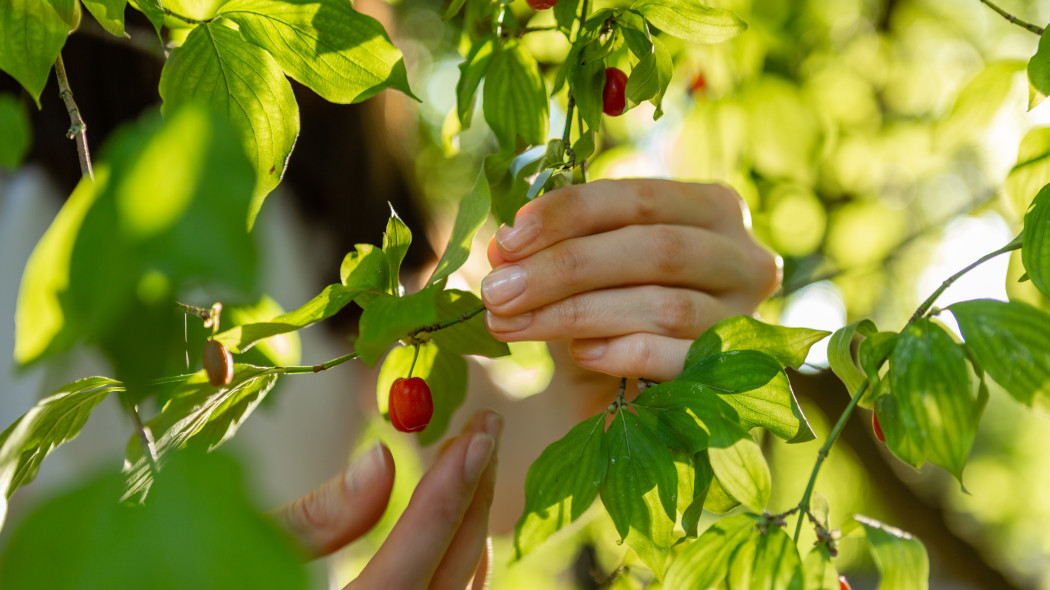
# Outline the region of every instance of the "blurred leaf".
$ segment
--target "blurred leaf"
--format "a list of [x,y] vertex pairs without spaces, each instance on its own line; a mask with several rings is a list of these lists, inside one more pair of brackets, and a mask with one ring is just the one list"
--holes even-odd
[[1050,127],[1040,127],[1029,130],[1021,141],[1018,151],[1017,161],[1004,182],[1003,189],[1005,200],[1016,215],[1020,217],[1029,209],[1029,205],[1044,186],[1050,183]]
[[961,143],[978,140],[982,137],[1006,99],[1012,86],[1015,75],[1024,68],[1024,62],[1013,60],[989,64],[960,91],[956,98],[955,103],[947,118],[938,125],[935,129],[937,143],[944,152],[953,149]]
[[976,434],[976,419],[975,402],[971,393],[966,357],[961,345],[957,344],[945,330],[928,319],[922,319],[912,324],[902,332],[890,359],[889,377],[893,393],[877,398],[876,407],[887,445],[899,458],[917,468],[926,460],[943,467],[961,481],[962,471]]
[[1045,31],[1040,37],[1037,50],[1029,62],[1027,68],[1029,87],[1029,111],[1039,105],[1050,93],[1050,41],[1046,41],[1050,35]]
[[734,38],[747,29],[747,24],[736,14],[729,10],[706,6],[695,0],[641,0],[632,5],[631,9],[639,12],[650,22],[662,31],[692,43],[718,43]]
[[387,288],[387,292],[394,295],[401,295],[400,268],[412,240],[412,235],[410,230],[397,214],[391,204],[391,216],[388,220],[382,243],[382,250],[386,255],[389,268],[389,284]]
[[976,358],[981,367],[1014,398],[1021,403],[1044,413],[1050,412],[1050,314],[1019,302],[1002,302],[984,299],[957,303],[948,308],[956,318],[968,349]]
[[862,525],[871,549],[874,561],[881,574],[879,590],[924,590],[928,589],[929,571],[929,562],[925,548],[919,540],[908,533],[865,516],[855,514],[853,519]]
[[30,146],[32,134],[32,130],[28,116],[21,103],[15,95],[4,92],[0,94],[0,137],[4,137],[4,141],[0,142],[0,169],[14,170],[20,166]]
[[858,367],[853,357],[852,344],[854,337],[858,332],[866,337],[877,332],[877,326],[871,321],[866,319],[848,325],[836,331],[831,337],[828,344],[828,359],[830,367],[835,374],[845,385],[850,396],[856,395],[867,379]]
[[281,334],[291,333],[328,318],[337,313],[362,293],[362,289],[347,287],[340,284],[333,284],[328,286],[319,294],[297,309],[277,316],[265,322],[251,323],[232,327],[214,336],[214,339],[221,343],[232,353],[242,353],[249,350],[262,340]]
[[126,37],[124,13],[128,2],[127,0],[82,0],[83,4],[102,27],[113,36],[120,37]]
[[838,571],[832,561],[832,557],[826,546],[818,545],[812,549],[803,562],[802,566],[805,580],[804,587],[808,590],[841,590]]
[[359,323],[359,337],[355,347],[362,361],[371,366],[396,342],[409,334],[412,330],[428,326],[436,322],[437,318],[435,296],[435,289],[427,289],[404,297],[385,295],[377,298],[364,310]]
[[547,140],[549,112],[549,100],[545,83],[535,59],[519,42],[510,38],[496,50],[489,66],[483,91],[483,109],[486,120],[496,137],[502,153],[516,153],[519,140],[526,145],[542,144]]
[[515,559],[520,559],[544,542],[548,537],[577,519],[590,507],[604,483],[609,465],[609,448],[604,429],[606,416],[603,412],[597,416],[580,422],[561,439],[549,445],[529,468],[525,483],[525,509],[515,529]]
[[551,95],[557,94],[565,83],[572,75],[574,69],[580,66],[581,53],[587,48],[590,43],[598,37],[599,32],[603,27],[608,19],[614,15],[611,8],[603,8],[594,12],[587,20],[577,35],[576,41],[572,44],[568,53],[557,73],[551,91]]
[[[498,341],[488,332],[484,322],[484,311],[468,320],[431,333],[431,339],[443,349],[458,355],[474,355],[494,358],[509,355],[510,351],[506,343]],[[469,292],[449,289],[441,291],[436,295],[435,304],[439,321],[445,321],[453,319],[475,310],[483,304],[475,294]]]
[[742,545],[759,533],[756,527],[757,519],[755,515],[746,513],[724,518],[714,523],[695,541],[689,544],[676,558],[669,569],[664,584],[665,589],[677,588],[704,589],[716,587],[725,579],[728,572],[730,559]]
[[1050,184],[1041,189],[1034,199],[1024,218],[1024,229],[1022,237],[1022,262],[1029,278],[1033,284],[1044,296],[1050,296]]
[[775,526],[770,526],[766,531],[753,535],[734,552],[730,562],[727,581],[729,590],[753,590],[758,589],[781,590],[803,590],[804,578],[801,561],[795,544],[785,531]]
[[754,426],[762,426],[779,437],[793,443],[811,440],[815,437],[795,397],[785,373],[781,368],[781,362],[762,352],[750,350],[732,350],[707,356],[684,370],[675,380],[701,383],[716,391],[718,395],[739,413],[741,424],[748,429]]
[[460,77],[456,84],[457,113],[462,129],[469,128],[475,106],[475,97],[477,89],[488,70],[489,65],[493,58],[496,46],[496,41],[494,35],[488,35],[473,42],[470,51],[465,60],[459,65]]
[[43,460],[57,447],[72,440],[78,435],[94,409],[114,390],[124,389],[120,382],[104,377],[89,377],[64,385],[47,396],[0,433],[0,525],[2,525],[6,510],[6,501],[16,489],[33,481]]
[[677,474],[670,451],[645,425],[637,422],[633,414],[621,409],[615,417],[607,433],[610,459],[607,476],[600,493],[601,499],[622,539],[658,577],[662,577],[672,538],[676,512]]
[[450,4],[446,9],[442,16],[442,20],[447,20],[459,13],[466,1],[467,0],[451,0]]
[[445,250],[427,284],[433,284],[447,277],[457,270],[466,262],[469,257],[472,242],[475,235],[487,217],[491,204],[490,187],[482,169],[472,190],[461,200],[455,221]]
[[159,476],[155,492],[143,506],[129,506],[118,503],[122,478],[115,474],[95,478],[44,503],[24,520],[9,541],[0,560],[0,585],[12,588],[146,588],[172,590],[183,588],[218,589],[242,587],[282,589],[308,588],[308,579],[300,552],[267,516],[261,515],[248,498],[240,468],[233,460],[218,454],[182,454],[168,464]]
[[639,104],[646,100],[651,100],[659,113],[663,97],[671,80],[674,66],[669,52],[662,42],[657,38],[652,38],[653,52],[641,58],[632,70],[626,88],[626,96],[633,104]]
[[328,101],[341,104],[357,103],[367,99],[386,88],[395,88],[414,98],[409,85],[401,52],[392,44],[383,27],[377,20],[354,10],[351,3],[341,0],[230,0],[218,12],[236,23],[244,39],[267,51],[289,76],[312,89]]
[[798,370],[804,362],[811,347],[830,333],[826,331],[803,328],[786,327],[763,323],[747,315],[739,315],[722,320],[707,330],[691,345],[686,357],[685,366],[693,365],[707,356],[732,350],[755,350],[765,353],[780,362],[783,367],[792,367]]
[[183,44],[172,51],[163,68],[159,88],[164,103],[162,111],[167,117],[176,106],[188,103],[203,103],[229,118],[255,171],[255,186],[246,218],[248,230],[252,228],[265,197],[281,180],[299,132],[299,111],[290,85],[274,58],[264,50],[245,41],[241,34],[220,21],[199,25],[191,31]]
[[578,16],[580,0],[560,0],[553,6],[553,12],[557,26],[562,33],[568,38]]
[[[233,379],[227,387],[217,387],[210,384],[206,371],[197,372],[176,389],[175,393],[159,414],[145,424],[154,438],[157,455],[162,467],[169,453],[187,446],[210,451],[230,439],[278,380],[278,375],[268,372],[267,368],[237,363]],[[124,471],[128,474],[128,484],[123,499],[140,499],[149,491],[153,481],[153,474],[147,454],[142,446],[140,437],[136,434],[131,437],[127,446]]]
[[741,503],[755,511],[762,511],[768,502],[771,488],[771,477],[769,469],[761,450],[748,433],[738,425],[726,420],[717,425],[712,424],[708,451],[708,455],[714,475],[728,494]]
[[52,66],[58,57],[68,35],[73,19],[75,0],[6,0],[0,4],[0,50],[0,69],[10,75],[22,85],[40,108],[40,96],[48,80]]
[[[301,342],[298,334],[293,332],[268,337],[256,342],[252,348],[255,352],[243,357],[240,361],[254,364],[285,366],[298,365],[301,361]],[[284,309],[271,297],[264,295],[255,304],[225,306],[222,312],[222,317],[225,323],[242,326],[267,321],[285,314]],[[244,349],[234,350],[226,346],[231,353],[236,352],[244,353]]]

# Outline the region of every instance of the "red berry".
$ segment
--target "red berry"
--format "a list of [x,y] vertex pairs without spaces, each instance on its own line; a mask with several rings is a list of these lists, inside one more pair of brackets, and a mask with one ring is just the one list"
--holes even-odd
[[234,372],[234,366],[232,356],[220,342],[210,339],[205,342],[202,355],[203,365],[211,384],[217,387],[229,385],[232,380]]
[[557,4],[558,0],[527,0],[528,5],[534,10],[538,11],[541,10],[549,9]]
[[885,443],[886,439],[877,417],[877,413],[873,412],[872,417],[872,422],[874,433],[879,442]]
[[844,575],[840,575],[839,578],[840,590],[851,590],[851,587]]
[[396,429],[403,432],[416,432],[425,429],[433,416],[433,402],[430,389],[424,379],[417,377],[397,378],[391,387],[388,405],[388,411],[391,422]]
[[628,79],[626,74],[617,68],[610,67],[605,69],[605,74],[606,78],[602,93],[603,105],[603,112],[607,115],[614,116],[618,116],[622,114],[626,106],[625,91]]
[[689,93],[692,94],[703,93],[706,89],[706,79],[702,71],[698,72],[691,83]]

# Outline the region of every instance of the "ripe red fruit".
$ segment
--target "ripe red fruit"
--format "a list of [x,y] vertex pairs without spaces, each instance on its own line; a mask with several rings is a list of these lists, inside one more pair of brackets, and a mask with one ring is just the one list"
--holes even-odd
[[558,0],[527,0],[528,5],[534,10],[538,11],[541,10],[549,9],[557,4]]
[[232,356],[220,342],[210,339],[205,342],[202,355],[203,365],[211,384],[217,387],[229,385],[232,380],[234,371],[234,366]]
[[388,411],[391,422],[398,431],[405,432],[416,432],[425,429],[433,416],[433,402],[430,389],[425,380],[419,377],[399,378],[392,384],[388,404]]
[[840,590],[851,590],[851,587],[844,575],[840,575],[839,580]]
[[622,71],[617,68],[610,67],[605,70],[606,77],[602,93],[603,105],[603,112],[607,115],[614,116],[618,116],[622,114],[626,106],[625,91],[628,79],[627,75]]
[[879,442],[885,443],[886,439],[877,417],[877,413],[873,412],[872,417],[872,422],[874,433]]
[[706,79],[702,71],[697,73],[692,82],[690,86],[689,92],[692,96],[692,94],[703,93],[706,89]]

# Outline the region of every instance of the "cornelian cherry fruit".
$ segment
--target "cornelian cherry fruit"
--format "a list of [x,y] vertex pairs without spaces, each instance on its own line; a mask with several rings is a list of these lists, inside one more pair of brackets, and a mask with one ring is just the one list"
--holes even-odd
[[844,575],[839,575],[839,584],[840,586],[839,590],[851,590],[851,587]]
[[433,415],[433,403],[431,391],[425,380],[419,377],[397,378],[391,387],[388,405],[388,411],[391,422],[396,429],[402,432],[417,432],[426,428]]
[[557,4],[558,0],[527,0],[528,5],[534,10],[538,11],[543,10],[549,9]]
[[689,93],[691,94],[704,93],[707,87],[706,78],[702,71],[697,73],[690,85]]
[[605,70],[605,81],[602,93],[603,107],[603,111],[606,115],[613,116],[618,116],[622,114],[626,106],[625,91],[628,79],[627,75],[622,71],[614,67],[610,67]]
[[877,413],[873,412],[872,417],[872,422],[874,433],[879,442],[885,443],[886,439],[883,431],[877,417]]
[[203,366],[212,385],[218,387],[229,385],[232,380],[234,372],[234,366],[232,356],[220,342],[210,339],[204,343],[202,356]]

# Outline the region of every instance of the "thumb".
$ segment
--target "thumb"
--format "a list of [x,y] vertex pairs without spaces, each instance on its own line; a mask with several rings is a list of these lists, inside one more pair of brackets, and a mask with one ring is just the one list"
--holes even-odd
[[311,557],[319,557],[333,552],[363,535],[379,520],[386,508],[394,480],[394,464],[389,450],[378,442],[373,448],[342,472],[308,494],[278,509],[274,516],[279,525],[289,532],[308,552]]

